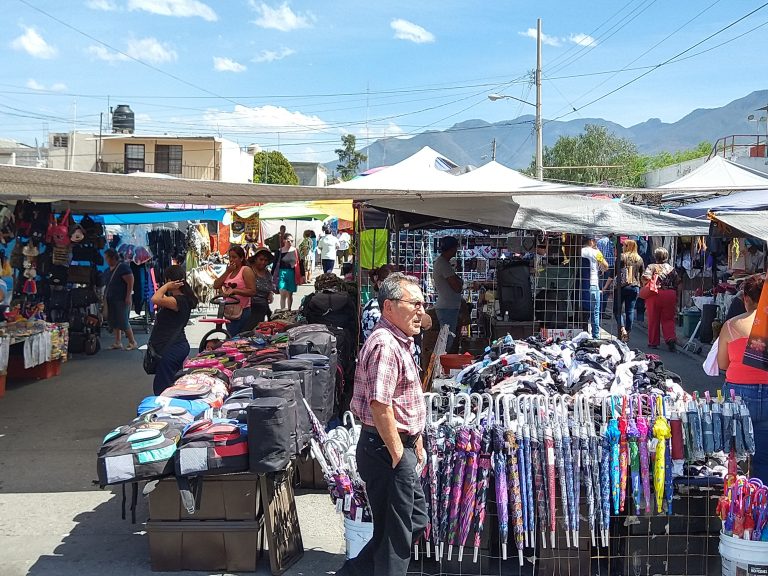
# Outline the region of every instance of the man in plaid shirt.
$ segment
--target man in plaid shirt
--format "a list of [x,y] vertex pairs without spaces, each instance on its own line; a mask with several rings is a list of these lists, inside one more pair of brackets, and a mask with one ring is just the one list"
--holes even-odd
[[382,316],[376,327],[365,343],[358,358],[351,409],[363,423],[356,454],[358,470],[364,481],[374,520],[373,537],[355,558],[347,561],[336,574],[343,576],[404,576],[407,572],[413,541],[421,535],[427,524],[427,508],[417,469],[425,461],[421,434],[425,424],[426,410],[417,367],[412,354],[413,336],[419,333],[425,303],[417,278],[393,272],[380,284],[378,298]]

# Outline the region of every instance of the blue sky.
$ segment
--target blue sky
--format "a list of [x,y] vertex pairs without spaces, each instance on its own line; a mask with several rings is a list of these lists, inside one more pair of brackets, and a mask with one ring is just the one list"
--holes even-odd
[[[532,107],[509,100],[490,102],[487,94],[502,93],[533,102],[536,94],[528,79],[536,61],[535,30],[537,17],[543,20],[543,118],[601,117],[628,126],[655,117],[671,123],[696,108],[718,107],[766,86],[764,55],[768,50],[768,6],[697,46],[693,46],[763,5],[739,0],[508,1],[376,2],[362,1],[182,0],[5,0],[0,46],[4,69],[0,82],[0,138],[46,142],[48,132],[78,130],[99,132],[99,113],[127,102],[136,114],[137,134],[217,134],[245,145],[255,143],[266,149],[279,149],[293,161],[330,161],[343,133],[355,133],[359,146],[385,135],[402,137],[478,118],[494,123],[534,112]],[[599,98],[691,47],[679,61],[662,66],[612,94]]]

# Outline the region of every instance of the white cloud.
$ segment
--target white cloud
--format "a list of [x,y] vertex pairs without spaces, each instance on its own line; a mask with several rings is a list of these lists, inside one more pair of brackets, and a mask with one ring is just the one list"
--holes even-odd
[[313,25],[315,18],[311,12],[299,13],[294,12],[290,7],[287,1],[274,8],[263,2],[257,2],[254,0],[250,0],[251,7],[257,12],[258,16],[254,23],[260,27],[279,30],[284,32],[302,28],[308,28]]
[[56,56],[58,50],[46,42],[44,38],[32,27],[23,26],[25,32],[11,42],[11,47],[16,50],[23,51],[34,57],[44,59],[50,59]]
[[424,28],[418,25],[403,19],[393,19],[390,24],[391,28],[395,31],[395,38],[410,41],[416,43],[431,43],[435,41],[435,36]]
[[103,46],[97,45],[93,45],[88,48],[88,52],[93,56],[101,60],[112,63],[120,61],[125,61],[131,58],[154,64],[158,64],[175,61],[177,58],[177,53],[170,45],[159,41],[154,38],[149,37],[141,39],[132,39],[128,40],[127,45],[123,53],[112,51]]
[[118,8],[117,4],[111,0],[89,0],[86,2],[86,6],[94,10],[109,11],[116,11]]
[[215,71],[228,72],[233,72],[237,73],[245,71],[247,69],[244,65],[237,62],[229,58],[223,57],[213,57],[214,67]]
[[368,128],[364,127],[359,128],[355,135],[360,144],[358,145],[366,146],[378,139],[391,138],[396,138],[405,135],[405,131],[398,125],[390,121],[385,125],[370,125]]
[[581,46],[596,46],[597,42],[594,38],[589,35],[581,33],[576,33],[570,35],[568,39],[571,42]]
[[26,84],[27,87],[33,90],[44,91],[59,92],[63,92],[67,90],[67,86],[63,83],[55,83],[48,87],[34,79],[29,79]]
[[210,110],[204,114],[204,122],[214,129],[221,127],[224,131],[251,133],[255,132],[286,133],[296,134],[301,133],[312,134],[328,129],[327,124],[317,116],[310,116],[297,112],[292,112],[284,108],[270,105],[259,107],[247,107],[237,104],[232,112],[214,110]]
[[[561,42],[559,38],[542,33],[542,43],[546,45],[557,47],[561,45]],[[529,28],[524,32],[518,32],[519,35],[535,39],[537,38],[537,30],[533,28]]]
[[128,5],[128,10],[140,10],[160,15],[179,17],[199,17],[209,21],[216,21],[218,18],[214,10],[204,3],[197,0],[129,0]]
[[253,60],[253,62],[261,63],[266,62],[271,62],[283,59],[291,55],[295,54],[295,50],[288,48],[284,47],[279,50],[264,50],[257,56]]

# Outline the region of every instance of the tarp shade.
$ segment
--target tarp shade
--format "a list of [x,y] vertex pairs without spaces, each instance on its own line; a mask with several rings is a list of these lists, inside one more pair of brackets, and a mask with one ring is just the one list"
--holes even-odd
[[703,201],[670,209],[671,212],[693,218],[704,218],[709,211],[720,212],[731,212],[749,210],[759,210],[768,208],[768,189],[764,190],[757,190],[738,192],[725,196],[720,196]]
[[372,206],[382,209],[402,212],[407,214],[424,215],[477,225],[511,228],[519,205],[508,196],[475,196],[471,198],[460,198],[445,196],[431,196],[420,198],[394,198],[390,200],[375,200],[368,203]]
[[719,156],[715,156],[691,172],[672,182],[659,187],[660,189],[673,190],[683,190],[728,189],[732,190],[764,188],[768,189],[768,176],[759,174],[723,158]]
[[259,215],[260,220],[266,220],[285,219],[296,220],[307,219],[324,220],[329,214],[315,207],[312,202],[284,202],[282,203],[266,203],[259,206],[244,208],[240,207],[236,209],[236,213],[243,218],[247,218],[255,214]]
[[712,220],[716,223],[721,223],[727,228],[723,231],[732,236],[741,236],[758,238],[768,242],[768,211],[744,211],[742,212],[719,212],[711,215]]
[[[168,211],[157,212],[110,214],[106,214],[99,217],[99,220],[106,225],[123,225],[154,224],[189,221],[222,221],[226,212],[224,209],[208,210]],[[76,217],[75,220],[79,221],[82,217]]]

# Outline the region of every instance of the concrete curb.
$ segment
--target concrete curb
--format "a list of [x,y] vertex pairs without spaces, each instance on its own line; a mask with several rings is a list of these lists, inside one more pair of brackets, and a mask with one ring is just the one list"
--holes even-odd
[[[696,354],[683,348],[683,345],[688,339],[678,336],[678,342],[682,342],[683,344],[679,344],[677,348],[677,353],[689,357],[689,358],[703,362],[711,348],[711,344],[707,344],[701,343],[702,349],[701,353]],[[635,326],[639,328],[647,335],[647,322],[640,322],[636,321]]]

